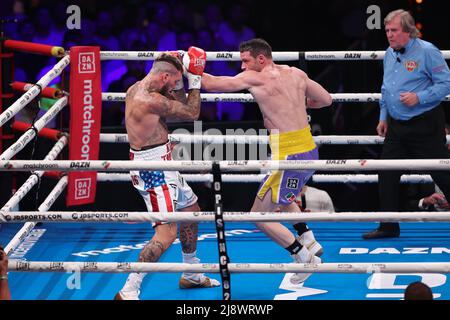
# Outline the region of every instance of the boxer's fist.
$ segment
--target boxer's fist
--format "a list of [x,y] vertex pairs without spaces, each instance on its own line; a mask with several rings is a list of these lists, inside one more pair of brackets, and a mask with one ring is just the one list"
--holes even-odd
[[205,67],[206,61],[206,54],[204,50],[196,47],[190,47],[187,52],[183,56],[183,65],[185,69],[185,75],[188,79],[189,89],[201,89],[201,77],[203,73]]
[[185,53],[186,52],[182,50],[179,50],[175,51],[168,51],[167,53],[175,57],[182,63],[183,63],[183,57]]
[[202,75],[205,67],[206,59],[206,52],[202,49],[195,47],[191,46],[188,50],[183,56],[183,64],[187,70],[189,72],[195,75]]
[[[186,52],[182,50],[178,50],[176,51],[167,51],[167,53],[173,56],[179,60],[182,65],[183,63],[183,57],[185,53]],[[181,80],[179,80],[173,90],[175,91],[179,90],[184,89],[184,86],[182,78]],[[183,65],[183,69],[184,71],[184,67]]]

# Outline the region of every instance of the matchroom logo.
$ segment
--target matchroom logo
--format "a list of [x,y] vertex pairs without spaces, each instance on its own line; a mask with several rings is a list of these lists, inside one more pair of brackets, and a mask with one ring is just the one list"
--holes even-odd
[[79,54],[78,71],[80,73],[95,73],[95,59],[94,52],[83,52]]
[[75,179],[75,199],[86,199],[90,197],[91,187],[91,178],[81,178],[79,179]]

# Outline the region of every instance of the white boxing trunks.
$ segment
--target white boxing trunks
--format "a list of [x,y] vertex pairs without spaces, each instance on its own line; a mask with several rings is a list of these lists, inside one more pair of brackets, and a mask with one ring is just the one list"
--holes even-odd
[[[190,206],[196,203],[198,199],[190,187],[178,171],[149,171],[144,170],[140,171],[130,171],[132,181],[133,185],[139,192],[144,199],[149,212],[173,212]],[[141,161],[151,161],[172,160],[172,146],[171,141],[167,143],[139,151],[130,149],[130,160]],[[153,226],[159,225],[163,223],[153,223]]]

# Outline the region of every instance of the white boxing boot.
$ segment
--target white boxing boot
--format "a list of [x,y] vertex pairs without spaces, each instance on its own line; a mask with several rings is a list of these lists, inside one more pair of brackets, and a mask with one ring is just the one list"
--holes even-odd
[[297,236],[296,238],[300,243],[301,245],[306,247],[311,253],[318,257],[322,256],[323,252],[323,247],[316,240],[312,231],[313,230],[307,230],[309,231],[303,233],[301,236]]
[[[318,257],[313,254],[304,246],[300,251],[296,254],[291,255],[294,260],[296,263],[311,264],[318,264],[322,263],[322,260]],[[311,273],[296,273],[291,276],[290,281],[293,284],[300,284],[306,281],[311,275]]]

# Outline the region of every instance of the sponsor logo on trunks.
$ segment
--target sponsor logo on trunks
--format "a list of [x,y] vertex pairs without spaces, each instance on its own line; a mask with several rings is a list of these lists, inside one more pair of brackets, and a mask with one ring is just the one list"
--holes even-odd
[[345,53],[344,58],[347,59],[359,59],[361,58],[361,54],[359,53]]
[[299,180],[298,178],[289,178],[287,179],[286,188],[291,189],[296,189],[298,188]]
[[328,160],[327,159],[326,164],[336,164],[340,165],[342,164],[346,164],[346,160]]
[[418,63],[416,61],[412,60],[408,60],[406,61],[405,61],[404,65],[406,69],[408,72],[412,72],[416,69],[418,68]]
[[296,197],[292,192],[288,192],[290,193],[286,194],[285,198],[287,198],[285,199],[289,201],[287,202],[291,202],[295,200],[296,198]]

